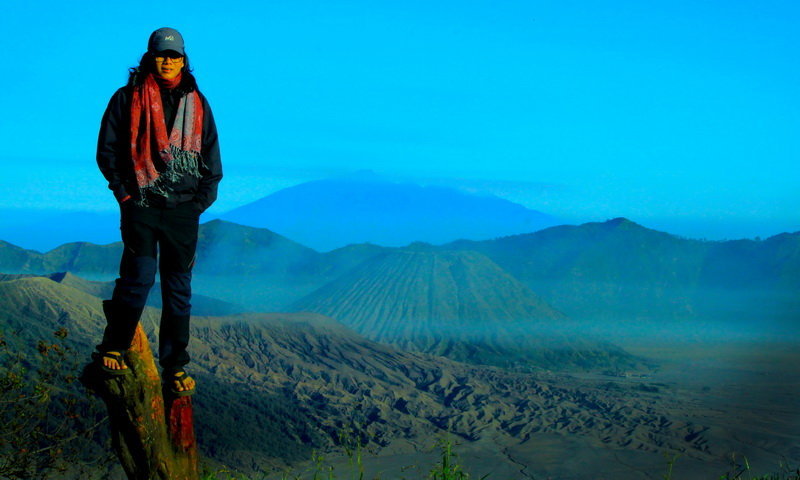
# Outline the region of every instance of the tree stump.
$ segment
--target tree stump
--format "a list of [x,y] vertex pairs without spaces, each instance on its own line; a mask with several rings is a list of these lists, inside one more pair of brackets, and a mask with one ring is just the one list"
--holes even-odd
[[126,353],[126,363],[132,371],[129,375],[112,376],[104,372],[96,362],[89,363],[84,369],[81,381],[87,388],[102,398],[108,409],[113,447],[129,480],[199,480],[198,456],[193,424],[193,410],[191,397],[175,397],[161,381],[148,340],[140,323],[137,327],[131,348]]

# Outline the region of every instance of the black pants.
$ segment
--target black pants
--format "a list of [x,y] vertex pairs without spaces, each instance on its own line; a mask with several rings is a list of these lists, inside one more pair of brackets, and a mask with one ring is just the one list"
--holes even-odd
[[162,314],[159,333],[159,361],[164,370],[176,370],[187,364],[190,359],[186,349],[189,339],[189,326],[191,307],[191,271],[194,265],[198,231],[199,212],[192,202],[179,204],[176,208],[142,207],[132,204],[121,207],[121,230],[124,247],[119,274],[111,300],[104,305],[108,322],[102,344],[97,348],[101,351],[125,350],[129,348],[149,292],[154,283],[157,266],[160,273],[162,297]]

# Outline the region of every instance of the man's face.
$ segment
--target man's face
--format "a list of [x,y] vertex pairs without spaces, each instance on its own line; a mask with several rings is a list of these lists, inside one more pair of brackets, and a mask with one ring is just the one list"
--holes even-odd
[[161,77],[167,80],[171,80],[179,75],[184,65],[184,57],[176,52],[169,50],[155,54],[155,69],[157,74]]

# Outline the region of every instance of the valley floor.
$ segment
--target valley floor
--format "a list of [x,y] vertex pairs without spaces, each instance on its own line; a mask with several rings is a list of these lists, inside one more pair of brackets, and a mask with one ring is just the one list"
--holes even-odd
[[[475,442],[454,438],[457,461],[475,480],[489,473],[489,480],[543,479],[562,480],[592,480],[663,479],[667,472],[669,458],[677,454],[672,479],[683,480],[718,478],[747,459],[754,476],[778,471],[782,463],[800,467],[800,343],[734,340],[726,342],[636,340],[627,340],[623,346],[630,352],[659,361],[660,368],[645,378],[635,377],[629,378],[587,374],[566,376],[565,381],[590,385],[611,382],[626,388],[641,384],[643,393],[658,399],[667,420],[665,428],[676,422],[697,425],[697,436],[702,436],[706,451],[641,451],[634,444],[627,448],[613,448],[587,436],[569,434],[568,427],[563,433],[539,433],[522,442],[507,437],[487,436]],[[365,479],[379,475],[384,480],[425,478],[430,468],[442,459],[436,447],[436,438],[412,441],[398,440],[377,455],[364,453]],[[344,477],[351,471],[346,457],[328,455],[325,461]]]

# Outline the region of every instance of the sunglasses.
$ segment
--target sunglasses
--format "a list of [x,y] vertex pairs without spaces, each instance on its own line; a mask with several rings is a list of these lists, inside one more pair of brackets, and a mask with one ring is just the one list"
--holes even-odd
[[171,51],[166,52],[162,52],[156,53],[154,57],[156,62],[162,62],[168,59],[175,61],[182,59],[184,55]]

